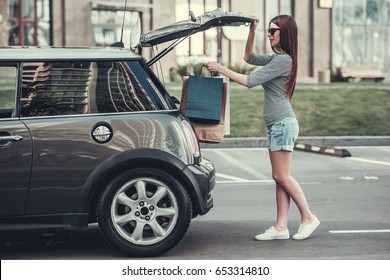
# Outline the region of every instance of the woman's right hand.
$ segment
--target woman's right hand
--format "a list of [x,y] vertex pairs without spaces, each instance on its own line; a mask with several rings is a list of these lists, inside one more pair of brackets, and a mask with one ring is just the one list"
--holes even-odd
[[256,19],[253,19],[250,25],[250,30],[255,31],[257,30],[257,27],[260,21],[258,18],[254,18]]

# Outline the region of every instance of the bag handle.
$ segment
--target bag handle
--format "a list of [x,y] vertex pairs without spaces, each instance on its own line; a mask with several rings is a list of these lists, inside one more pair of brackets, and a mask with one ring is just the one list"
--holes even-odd
[[[201,67],[200,68],[198,77],[199,76],[200,77],[204,66],[206,65],[204,64],[203,63]],[[210,77],[213,77],[213,75],[211,71],[207,68],[208,72],[210,73]]]

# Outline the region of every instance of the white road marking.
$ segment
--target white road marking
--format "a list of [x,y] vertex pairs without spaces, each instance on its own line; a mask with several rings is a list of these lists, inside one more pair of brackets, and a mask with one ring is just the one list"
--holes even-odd
[[354,180],[354,178],[349,176],[341,176],[340,179],[343,180]]
[[[364,176],[364,179],[367,180],[378,180],[379,178],[380,177],[372,176]],[[342,177],[338,177],[342,180],[354,180],[354,177],[346,176],[340,176]]]
[[[217,180],[216,183],[226,184],[235,183],[263,183],[265,184],[272,183],[276,182],[272,179],[268,179],[258,180],[260,179],[251,180],[238,177],[220,173],[217,173],[216,176],[220,178],[226,179],[228,180]],[[300,182],[301,185],[318,185],[323,183],[317,182]]]
[[386,162],[382,161],[372,160],[361,158],[352,157],[348,157],[345,159],[352,160],[362,162],[368,163],[377,164],[383,165],[390,166],[390,162]]
[[246,182],[249,181],[249,180],[238,177],[233,176],[219,173],[215,174],[218,176],[216,177],[221,177],[227,179],[238,182],[238,181],[240,182],[244,182],[242,181]]
[[217,180],[216,183],[219,184],[234,184],[241,183],[239,184],[248,183],[255,183],[262,184],[260,183],[267,184],[274,183],[274,181],[272,180],[251,180],[235,181],[221,181]]
[[[273,184],[275,183],[274,180],[251,180],[235,181],[217,180],[216,183],[219,184],[238,184],[236,183],[245,184],[252,184],[250,183],[257,184]],[[320,185],[323,183],[319,182],[299,182],[300,185]]]
[[379,178],[375,176],[364,176],[364,179],[369,180],[378,180]]
[[241,148],[216,148],[218,149],[212,148],[202,148],[202,151],[214,151],[218,150],[227,151],[261,151],[268,151],[268,149],[264,147],[243,147]]
[[261,180],[268,180],[271,179],[267,176],[254,169],[247,165],[243,165],[242,161],[238,160],[238,159],[233,157],[219,149],[217,149],[213,151],[216,154],[221,158],[228,162],[232,165],[236,166],[239,168]]
[[390,233],[390,229],[379,229],[377,230],[332,230],[328,232],[333,233],[343,233],[341,234],[348,233]]

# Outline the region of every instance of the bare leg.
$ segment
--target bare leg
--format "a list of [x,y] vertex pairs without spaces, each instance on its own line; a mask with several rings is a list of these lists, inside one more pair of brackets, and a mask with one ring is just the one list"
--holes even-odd
[[276,183],[276,193],[277,213],[277,218],[276,222],[275,229],[279,231],[287,229],[288,225],[288,215],[290,204],[290,196],[280,184]]
[[292,156],[292,152],[286,151],[275,151],[273,152],[269,152],[272,168],[272,174],[273,178],[276,182],[277,219],[275,228],[279,230],[287,228],[288,211],[290,204],[290,196],[298,207],[301,217],[301,223],[303,224],[312,223],[314,216],[310,210],[306,199],[301,187],[295,179],[290,174],[290,167]]

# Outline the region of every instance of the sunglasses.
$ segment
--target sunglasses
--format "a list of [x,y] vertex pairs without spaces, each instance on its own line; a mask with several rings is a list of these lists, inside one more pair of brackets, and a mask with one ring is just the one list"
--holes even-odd
[[269,30],[268,28],[268,32],[272,37],[276,31],[281,29],[279,28],[270,28]]

